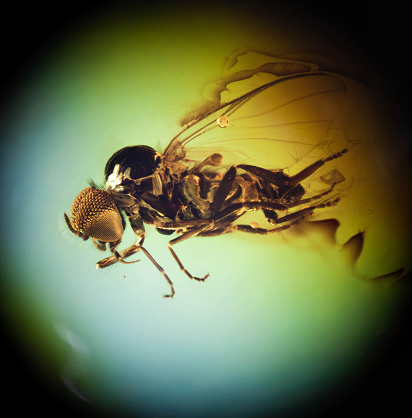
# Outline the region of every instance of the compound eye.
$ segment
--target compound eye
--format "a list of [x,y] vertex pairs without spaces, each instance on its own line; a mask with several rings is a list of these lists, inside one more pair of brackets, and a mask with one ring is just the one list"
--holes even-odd
[[97,240],[105,242],[114,242],[119,241],[122,237],[124,231],[121,217],[119,213],[114,211],[108,211],[100,214],[97,218],[93,220],[89,228],[84,231],[88,236]]
[[74,231],[80,232],[82,235],[104,242],[116,242],[120,240],[124,231],[122,219],[111,194],[106,191],[97,189],[91,187],[82,191],[76,198],[71,210],[70,223]]

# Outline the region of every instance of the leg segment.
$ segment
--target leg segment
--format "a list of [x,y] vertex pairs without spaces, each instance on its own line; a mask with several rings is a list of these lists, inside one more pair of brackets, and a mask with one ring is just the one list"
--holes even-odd
[[291,188],[299,183],[311,175],[317,170],[325,164],[325,163],[337,158],[348,152],[348,148],[343,150],[328,157],[320,160],[307,167],[300,172],[295,175],[290,177],[285,174],[281,171],[276,171],[274,172],[260,167],[243,164],[237,165],[237,167],[249,172],[275,186],[276,187],[282,187],[286,185]]
[[164,277],[169,284],[171,289],[171,294],[166,294],[162,297],[167,298],[173,298],[174,294],[175,294],[174,287],[172,282],[168,276],[165,271],[156,261],[144,247],[140,247],[140,248],[149,259],[155,266]]
[[343,149],[343,150],[324,159],[322,159],[318,161],[307,167],[295,175],[290,178],[290,182],[288,184],[289,186],[293,186],[299,183],[305,179],[310,176],[327,162],[328,162],[341,156],[347,152],[348,152],[348,149]]
[[170,286],[171,290],[171,294],[164,295],[165,298],[173,298],[175,293],[172,281],[170,279],[163,268],[159,265],[156,261],[145,248],[138,243],[132,245],[123,251],[119,253],[115,250],[117,252],[113,255],[102,260],[97,263],[96,268],[104,268],[109,266],[119,261],[126,264],[135,263],[141,260],[137,260],[132,262],[128,262],[122,261],[126,258],[129,257],[137,252],[141,250],[149,259],[155,266],[159,271],[163,275]]
[[[114,253],[114,254],[101,260],[96,264],[96,268],[105,268],[121,260],[119,260],[119,259],[123,260],[128,257],[129,257],[139,251],[140,251],[141,247],[140,245],[134,244],[119,253],[116,251],[117,254]],[[135,261],[136,262],[140,260]]]
[[[312,215],[315,209],[329,207],[335,204],[339,201],[339,197],[331,201],[320,203],[320,204],[311,206],[281,217],[276,220],[276,224],[280,224],[288,222],[286,225],[282,225],[275,228],[271,228],[269,229],[252,227],[251,225],[243,225],[241,224],[229,225],[208,231],[204,231],[198,234],[200,236],[215,236],[234,231],[239,231],[262,235],[281,232],[292,227],[305,220]],[[314,196],[316,199],[318,196]]]
[[106,249],[106,243],[100,242],[93,239],[91,239],[91,241],[96,247],[98,249],[101,251],[105,251]]
[[[172,246],[195,236],[216,236],[237,229],[242,230],[236,225],[231,224],[246,212],[254,210],[260,210],[264,208],[270,209],[285,210],[287,206],[273,202],[246,202],[231,205],[218,213],[210,220],[208,224],[190,230],[184,233],[180,236],[168,242],[168,247],[173,257],[179,266],[180,269],[191,279],[199,281],[204,281],[210,276],[207,274],[201,278],[193,276],[184,266],[173,249]],[[314,207],[299,211],[295,214],[285,215],[290,218],[283,221],[281,220],[285,217],[279,219],[280,222],[286,222],[291,220],[295,217],[304,217],[309,211],[313,211]],[[282,230],[290,227],[291,225],[280,227],[276,230]],[[249,226],[244,227],[249,228]]]
[[276,188],[286,185],[290,178],[281,171],[272,171],[256,166],[241,164],[236,166],[236,167],[244,170],[267,182],[271,184]]
[[249,225],[240,224],[230,225],[224,228],[220,228],[212,231],[207,231],[199,234],[199,236],[213,236],[220,235],[234,231],[239,231],[261,235],[264,235],[281,232],[294,226],[303,221],[313,214],[313,208],[307,208],[302,210],[278,219],[278,222],[285,222],[289,221],[291,223],[273,228],[268,229],[256,227]]
[[176,244],[194,236],[199,235],[199,233],[207,228],[207,225],[206,227],[202,227],[191,230],[172,240],[168,242],[168,247],[173,257],[179,266],[180,269],[191,279],[193,279],[199,281],[204,281],[209,277],[209,273],[204,276],[203,278],[199,278],[192,275],[183,265],[179,258],[175,252],[172,248],[172,246]]
[[[274,223],[279,224],[288,222],[289,223],[272,229],[254,228],[249,225],[233,225],[232,223],[246,212],[251,210],[272,209],[286,209],[286,206],[273,202],[249,202],[233,204],[220,212],[205,225],[189,230],[173,240],[169,241],[168,247],[173,257],[183,272],[191,279],[199,281],[204,281],[210,274],[206,274],[203,278],[193,276],[184,266],[173,249],[172,246],[195,236],[216,236],[236,230],[258,234],[268,234],[282,231],[291,227],[304,220],[311,215],[315,209],[330,206],[336,203],[340,199],[336,199],[330,202],[325,202],[305,208],[277,219]],[[317,199],[320,195],[312,197]]]
[[323,208],[325,207],[329,207],[334,205],[341,199],[338,197],[334,199],[335,200],[320,203],[316,205],[310,206],[289,214],[279,218],[276,220],[276,224],[278,224],[293,221],[297,219],[304,218],[311,215],[315,209]]
[[313,211],[311,211],[301,215],[288,224],[269,229],[259,228],[254,228],[249,225],[234,225],[230,226],[226,232],[230,232],[235,230],[245,232],[262,235],[266,235],[268,234],[281,232],[294,226],[303,221],[313,214]]
[[228,195],[231,187],[235,179],[236,175],[236,168],[232,166],[226,173],[221,181],[218,189],[215,194],[214,199],[211,205],[213,212],[216,213],[220,210]]
[[289,205],[287,206],[290,208],[298,206],[312,202],[319,199],[328,194],[332,192],[334,188],[334,185],[332,185],[329,189],[321,193],[308,198],[302,199],[296,202]]
[[[118,243],[109,243],[109,246],[110,250],[114,255],[117,261],[118,261],[124,264],[132,264],[137,262],[141,260],[129,261],[124,261],[123,258],[125,258],[121,256],[115,248],[119,243],[120,245],[120,241],[116,242]],[[127,256],[129,256],[128,254]]]

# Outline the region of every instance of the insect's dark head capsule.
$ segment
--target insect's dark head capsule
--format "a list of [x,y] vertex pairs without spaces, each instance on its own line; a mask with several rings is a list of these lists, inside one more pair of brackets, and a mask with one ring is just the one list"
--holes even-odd
[[72,229],[88,237],[104,242],[115,242],[120,240],[124,231],[121,216],[111,195],[106,191],[90,187],[83,190],[76,198],[72,206],[70,216],[70,222]]

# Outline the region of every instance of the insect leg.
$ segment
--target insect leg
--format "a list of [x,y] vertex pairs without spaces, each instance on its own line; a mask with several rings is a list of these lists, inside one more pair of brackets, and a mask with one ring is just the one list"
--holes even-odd
[[[234,204],[226,208],[217,214],[211,219],[209,224],[198,227],[184,233],[180,236],[168,242],[168,247],[172,255],[182,271],[191,279],[202,281],[209,277],[209,273],[202,278],[195,277],[186,269],[173,249],[172,246],[194,236],[214,236],[219,235],[237,230],[257,234],[267,234],[279,232],[289,228],[304,220],[311,215],[315,209],[330,206],[336,203],[340,199],[321,203],[317,205],[313,205],[282,217],[276,220],[276,224],[288,222],[288,224],[269,229],[259,228],[255,228],[249,225],[232,225],[233,221],[243,215],[247,211],[264,209],[286,209],[286,206],[275,202],[247,202]],[[211,225],[215,226],[213,229]]]
[[91,239],[92,242],[99,250],[104,251],[106,250],[106,243],[94,240],[95,239]]
[[[165,298],[173,298],[175,293],[172,281],[170,279],[164,270],[155,260],[145,248],[141,244],[142,240],[138,243],[132,245],[123,251],[119,253],[115,254],[100,261],[96,265],[97,268],[104,268],[109,266],[119,261],[122,262],[122,260],[132,255],[141,250],[149,259],[155,266],[163,275],[169,284],[171,288],[171,294],[164,295]],[[141,260],[137,260],[130,263],[133,263]],[[129,263],[123,261],[124,263],[129,264]]]
[[271,184],[277,187],[284,186],[282,185],[288,184],[289,177],[281,171],[272,171],[256,166],[241,164],[236,166],[236,167],[244,170]]
[[213,201],[211,205],[213,212],[217,212],[220,210],[228,195],[231,187],[235,179],[236,175],[236,168],[232,166],[225,174],[223,178],[220,183],[219,187],[215,194]]
[[288,183],[289,186],[293,186],[299,183],[311,175],[317,170],[325,164],[325,163],[337,158],[348,152],[348,149],[343,149],[343,150],[328,157],[324,159],[322,159],[312,164],[301,171],[295,175],[291,177]]
[[298,206],[312,202],[319,199],[324,196],[330,193],[334,190],[334,185],[331,186],[333,187],[331,187],[325,191],[316,195],[294,202],[288,205],[288,208],[290,208]]
[[[339,197],[331,201],[322,203],[305,208],[277,219],[274,223],[279,224],[288,222],[287,224],[268,229],[241,224],[229,225],[225,227],[221,227],[211,230],[203,231],[197,234],[204,237],[220,235],[234,231],[239,231],[263,235],[280,232],[298,224],[312,215],[315,209],[329,207],[335,204],[339,201]],[[315,199],[320,196],[314,196]]]
[[170,286],[171,290],[171,294],[164,295],[165,298],[173,298],[175,293],[172,281],[170,279],[165,271],[156,261],[147,250],[143,247],[143,243],[145,238],[145,234],[144,227],[142,220],[139,213],[128,213],[130,224],[134,232],[138,239],[137,243],[130,247],[126,250],[126,254],[120,254],[124,259],[124,256],[128,257],[141,249],[143,252],[155,266],[164,277]]
[[191,279],[193,279],[199,281],[204,281],[209,277],[209,273],[204,276],[203,278],[199,278],[192,275],[183,265],[179,258],[175,252],[172,248],[172,246],[187,239],[197,235],[201,232],[207,228],[203,226],[184,233],[180,236],[170,241],[169,240],[168,247],[172,255],[179,266],[180,269]]
[[[104,268],[116,263],[117,262],[123,260],[128,257],[129,257],[139,251],[140,251],[141,247],[141,246],[137,244],[134,244],[122,251],[120,253],[116,251],[117,255],[115,253],[112,255],[101,260],[97,263],[96,264],[96,268]],[[140,260],[135,260],[137,261],[131,262],[133,263],[138,261]],[[128,264],[130,263],[122,261],[125,263]]]
[[171,294],[166,294],[162,297],[167,298],[173,298],[174,294],[175,294],[174,287],[172,282],[168,276],[165,271],[156,261],[145,248],[141,246],[140,248],[149,259],[155,266],[164,277],[169,284],[171,289]]
[[285,230],[305,220],[309,216],[313,213],[313,209],[312,212],[300,214],[291,222],[285,225],[280,226],[273,228],[268,229],[257,227],[253,227],[250,225],[240,224],[230,225],[224,228],[219,228],[215,230],[202,232],[198,236],[216,236],[235,231],[239,231],[261,235],[265,235],[273,233],[277,233]]
[[[205,225],[200,226],[184,233],[180,236],[168,242],[168,247],[172,255],[182,271],[191,279],[199,281],[204,281],[209,275],[208,273],[202,278],[195,277],[186,269],[173,249],[172,246],[194,236],[211,236],[220,235],[227,232],[231,232],[232,228],[231,224],[246,212],[253,210],[259,210],[263,208],[272,209],[285,210],[287,207],[281,204],[273,202],[245,202],[231,205],[218,213]],[[279,228],[286,229],[286,226]]]
[[[130,264],[138,262],[139,260],[132,261],[128,262],[123,260],[123,258],[115,248],[119,243],[120,245],[120,239],[118,242],[112,243],[114,242],[109,243],[109,247],[111,252],[113,253],[117,260],[118,261],[124,264]],[[140,245],[140,242],[139,243]]]
[[315,209],[323,208],[332,206],[336,204],[340,199],[338,196],[337,198],[331,201],[324,202],[304,208],[295,212],[289,214],[281,217],[276,220],[276,224],[292,221],[299,218],[299,220],[302,216],[304,218],[311,215]]
[[262,179],[276,186],[282,186],[286,185],[292,187],[299,183],[311,175],[317,170],[325,164],[325,163],[337,158],[348,152],[348,149],[343,149],[343,150],[328,157],[324,159],[319,160],[304,169],[300,172],[295,175],[290,177],[286,175],[281,171],[272,171],[256,166],[249,165],[243,164],[237,165],[237,167],[249,172]]
[[230,231],[234,230],[251,233],[255,234],[264,235],[281,232],[292,227],[305,220],[309,216],[314,212],[309,212],[308,214],[297,217],[296,219],[288,224],[269,229],[261,228],[255,228],[250,225],[233,225],[229,227]]

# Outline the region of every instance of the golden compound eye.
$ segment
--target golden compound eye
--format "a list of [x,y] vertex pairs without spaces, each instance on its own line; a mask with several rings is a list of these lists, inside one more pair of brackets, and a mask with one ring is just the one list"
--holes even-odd
[[228,126],[229,122],[228,117],[222,116],[216,120],[217,124],[220,128],[226,128]]

